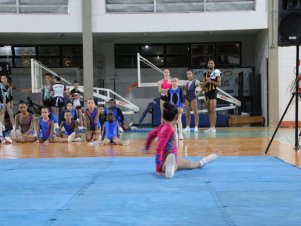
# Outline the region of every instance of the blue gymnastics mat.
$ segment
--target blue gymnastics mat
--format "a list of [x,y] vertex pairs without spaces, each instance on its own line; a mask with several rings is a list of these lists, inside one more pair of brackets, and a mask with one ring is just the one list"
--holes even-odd
[[[221,157],[211,164],[201,169],[177,171],[173,179],[165,179],[154,174],[154,159],[149,157],[128,158],[124,157],[109,158],[73,158],[0,160],[0,225],[11,226],[37,226],[48,225],[71,226],[149,225],[196,226],[292,226],[301,225],[301,170],[272,157],[266,156],[248,157]],[[195,160],[200,159],[195,157],[190,159]]]

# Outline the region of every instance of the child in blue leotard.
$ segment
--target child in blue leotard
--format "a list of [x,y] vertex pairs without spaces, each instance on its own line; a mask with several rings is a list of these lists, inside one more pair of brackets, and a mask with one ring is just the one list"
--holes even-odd
[[41,110],[41,115],[43,116],[38,119],[37,128],[37,143],[46,143],[53,142],[54,134],[54,124],[53,120],[49,118],[49,111],[48,107],[43,107]]
[[96,143],[98,143],[100,139],[100,131],[101,127],[99,121],[99,111],[97,107],[95,105],[94,100],[90,99],[87,102],[87,108],[85,112],[85,125],[87,129],[86,134],[86,140],[91,142],[96,141]]
[[66,110],[71,112],[71,116],[72,120],[76,120],[77,118],[76,111],[73,107],[72,102],[68,102],[66,106]]
[[119,128],[118,122],[115,118],[114,114],[112,113],[108,113],[106,120],[103,127],[102,136],[104,139],[102,143],[104,145],[110,144],[112,143],[118,145],[127,145],[130,143],[127,141],[123,141],[120,139],[119,138],[119,131],[118,126]]
[[81,141],[81,135],[79,134],[78,123],[76,120],[72,120],[72,115],[70,111],[65,111],[64,114],[64,118],[65,120],[61,122],[58,132],[55,137],[54,140],[56,142],[66,142]]
[[[178,138],[181,140],[185,139],[184,138],[183,136],[182,121],[181,122],[183,110],[184,104],[184,100],[183,96],[182,89],[178,86],[179,80],[177,77],[173,77],[172,80],[172,87],[168,90],[167,95],[167,101],[171,104],[175,106],[178,110],[177,122],[179,134]],[[176,138],[177,136],[177,128],[175,128]]]

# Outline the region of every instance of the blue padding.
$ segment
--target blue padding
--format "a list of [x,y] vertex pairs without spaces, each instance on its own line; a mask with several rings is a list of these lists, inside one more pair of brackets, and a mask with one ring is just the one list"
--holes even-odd
[[[259,226],[300,225],[301,207],[301,170],[283,162],[274,157],[264,156],[247,156],[243,157],[221,157],[202,169],[177,171],[172,180],[157,176],[154,171],[155,167],[154,159],[150,157],[115,157],[42,159],[26,159],[0,160],[0,224],[9,226],[42,225],[64,225],[81,226],[112,225],[208,225],[212,226],[228,225]],[[196,161],[202,157],[194,157],[188,159]]]

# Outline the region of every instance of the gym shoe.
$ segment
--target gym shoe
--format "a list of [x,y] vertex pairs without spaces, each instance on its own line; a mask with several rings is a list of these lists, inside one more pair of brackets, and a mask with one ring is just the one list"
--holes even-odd
[[190,127],[188,126],[182,131],[185,133],[189,133],[190,131]]
[[179,140],[184,140],[183,134],[179,134]]
[[211,154],[205,157],[201,160],[200,161],[200,167],[202,167],[207,164],[215,160],[218,156],[217,154]]
[[174,175],[176,164],[176,160],[174,154],[173,155],[172,153],[168,155],[165,162],[165,177],[170,179],[170,177],[171,179]]
[[216,131],[215,127],[210,127],[210,128],[204,131],[204,133],[216,133]]
[[68,142],[70,143],[70,142],[74,141],[76,135],[74,131],[73,133],[70,134],[68,138]]
[[195,127],[194,129],[194,133],[198,133],[198,127]]

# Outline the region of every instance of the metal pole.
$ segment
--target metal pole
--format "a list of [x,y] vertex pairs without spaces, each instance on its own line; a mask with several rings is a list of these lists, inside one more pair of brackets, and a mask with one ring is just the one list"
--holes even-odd
[[298,103],[299,93],[298,95],[299,82],[298,78],[299,74],[299,44],[297,44],[296,49],[296,78],[295,93],[296,91],[295,100],[295,150],[296,152],[299,148],[299,144],[298,135],[299,137],[298,130]]
[[275,131],[274,132],[270,141],[266,149],[265,153],[266,155],[272,142],[280,126],[280,123],[281,125],[283,119],[286,114],[287,110],[289,109],[290,105],[292,102],[294,98],[294,94],[295,95],[297,94],[293,93],[291,98],[280,120],[281,121],[279,121]]

